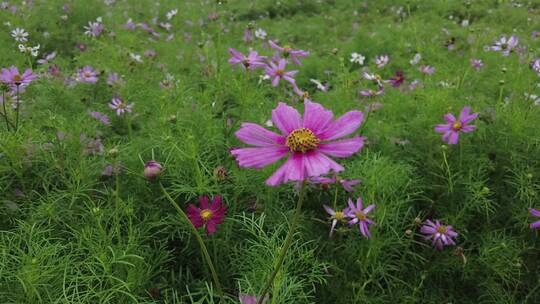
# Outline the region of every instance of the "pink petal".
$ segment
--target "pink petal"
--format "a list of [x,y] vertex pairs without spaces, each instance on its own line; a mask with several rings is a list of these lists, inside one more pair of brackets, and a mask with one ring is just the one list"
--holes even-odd
[[363,201],[361,197],[358,197],[357,201],[356,202],[356,209],[361,211],[363,207]]
[[359,137],[355,137],[347,139],[318,145],[318,151],[329,155],[335,157],[343,158],[348,157],[357,152],[364,146],[365,137],[357,136]]
[[532,229],[536,229],[540,228],[540,220],[535,222],[534,222],[530,224],[530,228]]
[[334,170],[335,172],[342,171],[343,167],[338,164],[323,154],[316,151],[310,151],[302,155],[303,159],[302,164],[305,170],[305,176],[310,177],[315,177],[328,174],[330,170]]
[[238,163],[241,167],[254,168],[260,169],[277,161],[284,157],[288,154],[289,150],[286,146],[270,146],[268,147],[244,148],[234,149],[230,151],[233,156],[235,156]]
[[325,205],[323,205],[323,207],[328,214],[331,215],[335,215],[334,209],[333,211],[329,206]]
[[422,226],[420,230],[422,232],[420,233],[427,234],[432,234],[436,233],[437,230],[433,227],[427,225],[423,225],[425,226]]
[[216,223],[212,220],[208,220],[205,226],[207,235],[211,235],[215,233],[216,231]]
[[363,113],[359,111],[351,111],[346,113],[340,117],[335,121],[328,126],[325,131],[321,133],[318,137],[322,140],[332,140],[346,136],[356,131],[362,122],[364,117]]
[[236,137],[246,144],[263,147],[268,146],[272,146],[278,144],[283,144],[285,140],[283,136],[281,136],[262,127],[256,124],[250,123],[243,123],[240,129],[235,133]]
[[305,110],[304,113],[303,127],[311,130],[317,135],[325,129],[328,125],[332,123],[333,114],[331,110],[326,110],[322,105],[306,100],[304,103]]
[[208,209],[208,206],[209,200],[207,196],[200,196],[199,199],[200,204],[201,208],[201,209],[205,210],[203,209]]
[[302,123],[300,114],[294,107],[289,106],[282,102],[280,102],[277,107],[272,112],[272,120],[275,126],[285,135],[289,134],[296,129],[301,128]]
[[448,124],[439,124],[435,126],[435,132],[442,133],[450,131],[452,128],[452,126]]
[[351,210],[351,211],[356,209],[352,200],[349,198],[348,201],[348,205]]
[[277,169],[274,173],[266,182],[266,184],[271,186],[275,186],[281,183],[285,183],[291,180],[301,181],[305,179],[304,171],[303,158],[301,153],[293,153],[281,167]]
[[363,210],[363,213],[366,214],[370,213],[376,206],[373,204],[370,205]]
[[457,144],[458,142],[459,136],[459,132],[451,131],[450,134],[448,141],[448,143],[454,145],[452,144]]
[[529,209],[530,214],[536,217],[540,217],[540,211],[533,208],[529,208],[528,211]]
[[279,82],[281,78],[280,76],[275,76],[273,80],[272,81],[272,86],[274,87],[278,86]]
[[450,113],[444,115],[444,119],[449,123],[452,124],[456,122],[456,119],[454,115]]
[[468,126],[463,126],[461,129],[462,132],[467,133],[474,131],[476,129],[476,125],[466,125]]

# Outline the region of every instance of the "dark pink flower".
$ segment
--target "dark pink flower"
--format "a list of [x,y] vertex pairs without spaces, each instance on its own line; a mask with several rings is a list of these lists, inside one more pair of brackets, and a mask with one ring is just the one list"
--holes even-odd
[[443,225],[437,220],[434,224],[431,220],[427,220],[425,224],[421,228],[420,232],[425,235],[425,239],[432,242],[432,244],[437,250],[442,251],[445,246],[455,245],[453,238],[455,238],[459,235],[453,230],[453,227],[449,225]]
[[282,134],[274,133],[256,124],[250,123],[243,123],[240,129],[235,134],[241,141],[255,147],[232,149],[231,154],[236,157],[238,164],[243,167],[254,168],[262,168],[276,162],[285,157],[289,156],[285,163],[265,182],[269,185],[273,186],[290,181],[301,181],[307,178],[325,175],[332,171],[337,172],[344,171],[343,167],[327,156],[342,158],[348,157],[359,151],[364,145],[365,137],[357,136],[346,139],[340,139],[355,132],[363,121],[364,115],[359,111],[349,111],[333,122],[333,112],[326,109],[320,104],[305,100],[304,105],[305,109],[303,119],[297,110],[281,102],[272,112],[273,125],[277,127]]
[[[259,298],[255,296],[243,294],[240,294],[239,297],[240,303],[243,304],[257,304],[257,302]],[[262,302],[263,304],[267,303],[268,299],[269,299],[269,295],[267,294],[263,300]]]
[[405,81],[405,77],[403,73],[399,70],[397,71],[396,71],[395,75],[391,77],[388,81],[389,82],[391,86],[396,88],[401,86],[404,82]]
[[143,175],[148,179],[150,180],[154,179],[160,175],[162,170],[162,165],[156,161],[152,160],[145,163]]
[[208,236],[216,232],[216,225],[222,223],[226,210],[225,206],[222,205],[222,201],[221,196],[218,195],[213,198],[212,204],[209,207],[209,198],[206,196],[201,196],[199,199],[200,204],[200,208],[196,207],[192,204],[189,204],[187,211],[187,215],[193,225],[198,228],[205,226],[206,232]]
[[459,137],[460,132],[468,133],[474,131],[477,127],[474,125],[467,125],[471,122],[478,117],[479,114],[477,113],[470,114],[471,109],[468,105],[462,109],[458,120],[454,115],[450,113],[444,115],[444,119],[446,120],[447,124],[440,124],[435,127],[435,131],[438,133],[444,133],[442,139],[450,144],[457,144]]

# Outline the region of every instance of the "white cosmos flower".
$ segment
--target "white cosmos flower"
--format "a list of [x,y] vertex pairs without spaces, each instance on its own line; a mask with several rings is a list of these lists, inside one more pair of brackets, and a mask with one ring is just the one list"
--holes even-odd
[[11,32],[11,36],[18,42],[27,42],[28,39],[27,38],[29,34],[24,29],[20,28],[16,28]]
[[361,54],[354,52],[351,55],[350,62],[360,64],[358,65],[362,65],[364,64],[365,56],[364,56]]

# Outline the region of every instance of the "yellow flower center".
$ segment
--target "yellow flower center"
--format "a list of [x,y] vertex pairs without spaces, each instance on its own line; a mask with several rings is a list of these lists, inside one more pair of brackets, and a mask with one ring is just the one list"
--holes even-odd
[[22,76],[18,74],[17,74],[13,76],[13,80],[16,82],[20,82],[22,80]]
[[279,68],[276,72],[276,75],[281,76],[283,76],[285,72],[284,70],[280,69]]
[[291,47],[289,45],[285,45],[283,48],[285,53],[287,53],[291,52]]
[[306,128],[301,128],[295,130],[288,135],[286,139],[286,144],[292,152],[300,152],[304,153],[311,150],[316,149],[319,142],[319,140],[312,131]]
[[462,126],[461,122],[457,121],[453,124],[452,128],[457,131],[461,130]]
[[355,214],[358,219],[362,221],[364,221],[368,218],[367,217],[362,211],[355,211]]
[[309,99],[310,97],[309,92],[305,91],[304,93],[303,91],[303,98],[305,99]]
[[91,73],[87,71],[86,73],[85,71],[83,75],[86,77],[91,77]]
[[343,220],[345,216],[343,212],[339,211],[337,212],[335,212],[334,217],[334,219],[339,220]]
[[381,82],[382,81],[382,77],[378,74],[377,75],[376,73],[375,78],[377,82]]
[[201,218],[205,221],[206,221],[212,217],[213,213],[210,209],[203,209],[200,213]]
[[437,232],[441,233],[443,234],[447,232],[447,227],[443,225],[442,225],[437,228]]
[[127,106],[123,103],[120,103],[118,106],[119,109],[125,109],[126,107]]

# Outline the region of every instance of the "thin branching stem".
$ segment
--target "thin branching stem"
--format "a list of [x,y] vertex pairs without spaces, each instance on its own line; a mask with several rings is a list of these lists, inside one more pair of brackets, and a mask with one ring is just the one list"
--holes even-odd
[[305,192],[305,187],[306,183],[305,180],[302,184],[300,191],[299,198],[297,203],[295,212],[292,219],[291,226],[287,235],[283,246],[279,255],[278,260],[274,269],[265,285],[260,293],[260,296],[256,304],[262,304],[266,295],[283,264],[286,254],[292,243],[293,236],[299,221],[301,212],[302,205],[304,200]]
[[211,258],[207,248],[199,232],[195,226],[191,222],[186,214],[172,198],[168,193],[162,184],[160,182],[160,187],[162,191],[166,197],[173,206],[178,212],[181,218],[186,222],[187,222],[191,229],[198,242],[204,257],[208,266],[210,270],[220,298],[220,303],[224,304],[225,302],[224,296],[220,282],[218,276]]

